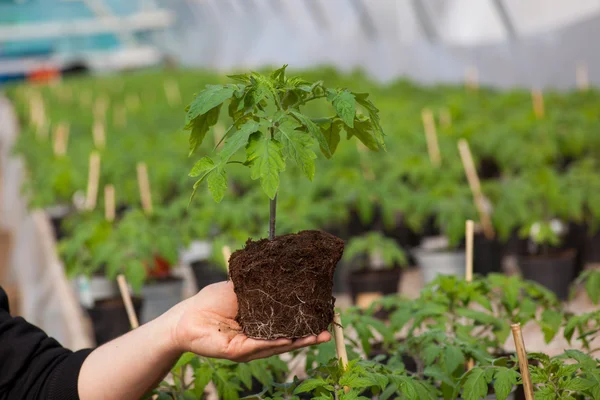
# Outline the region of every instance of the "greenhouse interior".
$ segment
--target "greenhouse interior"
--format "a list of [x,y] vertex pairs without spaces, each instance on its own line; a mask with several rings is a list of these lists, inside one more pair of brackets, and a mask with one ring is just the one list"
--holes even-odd
[[382,399],[492,399],[561,400],[600,399],[600,50],[600,0],[0,0],[0,400]]

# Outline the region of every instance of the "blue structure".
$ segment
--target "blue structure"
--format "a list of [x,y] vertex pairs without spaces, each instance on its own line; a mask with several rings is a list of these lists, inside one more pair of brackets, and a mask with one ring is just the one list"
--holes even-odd
[[[154,35],[171,25],[174,19],[170,12],[160,8],[151,0],[70,0],[0,0],[0,81],[12,78],[25,76],[42,63],[61,69],[74,63],[85,64],[95,70],[94,58],[101,61],[101,68],[111,68],[110,63],[112,59],[115,63],[114,68],[126,67],[137,59],[143,64],[159,59],[159,52],[151,41]],[[131,56],[142,51],[144,56]]]

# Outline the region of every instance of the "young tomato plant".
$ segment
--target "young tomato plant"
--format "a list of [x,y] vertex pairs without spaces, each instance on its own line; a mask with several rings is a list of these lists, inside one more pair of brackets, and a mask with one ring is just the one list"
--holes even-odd
[[[215,201],[221,201],[227,189],[227,170],[231,165],[238,164],[249,167],[251,179],[260,180],[262,189],[270,199],[269,239],[275,238],[276,201],[280,180],[280,173],[284,171],[288,162],[292,160],[311,181],[315,174],[315,153],[312,149],[316,143],[325,157],[330,158],[336,151],[342,132],[346,132],[348,139],[355,136],[369,149],[376,151],[384,148],[384,135],[379,121],[378,110],[365,94],[352,92],[346,89],[333,89],[325,87],[322,81],[311,83],[297,77],[287,77],[285,65],[266,76],[254,72],[247,74],[230,76],[236,83],[221,85],[210,85],[196,96],[187,109],[186,129],[190,131],[190,156],[201,145],[207,133],[217,122],[224,103],[229,101],[228,110],[231,123],[213,155],[201,158],[191,170],[190,176],[198,178],[194,186],[194,193],[205,179]],[[321,98],[331,103],[334,115],[315,119],[302,111],[302,107]],[[241,160],[234,158],[242,149],[245,153]]]

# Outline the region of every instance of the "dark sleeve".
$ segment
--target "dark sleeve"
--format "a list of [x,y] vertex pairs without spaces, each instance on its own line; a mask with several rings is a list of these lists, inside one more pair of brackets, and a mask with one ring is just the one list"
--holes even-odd
[[77,384],[81,365],[92,350],[83,350],[75,353],[64,348],[55,340],[49,337],[40,329],[28,323],[24,319],[11,317],[9,313],[8,300],[5,292],[0,287],[0,400],[79,400]]

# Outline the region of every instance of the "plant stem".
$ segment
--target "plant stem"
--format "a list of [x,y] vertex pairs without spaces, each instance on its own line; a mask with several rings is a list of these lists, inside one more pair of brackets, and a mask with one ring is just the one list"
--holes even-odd
[[270,207],[269,228],[269,240],[272,240],[271,241],[275,239],[276,229],[276,211],[277,197],[277,193],[274,198],[270,201]]

